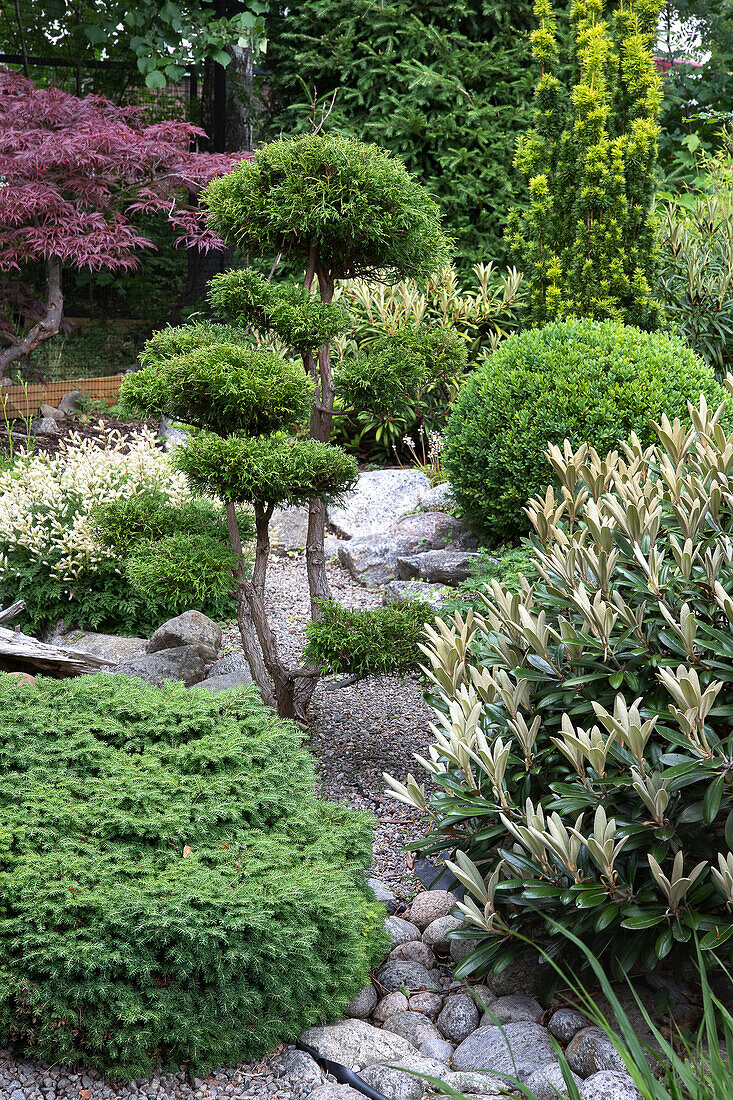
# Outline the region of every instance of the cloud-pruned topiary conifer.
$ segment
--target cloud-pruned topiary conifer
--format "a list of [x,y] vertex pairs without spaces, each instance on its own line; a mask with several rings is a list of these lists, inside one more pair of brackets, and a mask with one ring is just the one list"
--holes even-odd
[[260,1057],[320,1019],[338,1017],[386,950],[382,910],[366,887],[364,874],[371,862],[371,818],[313,796],[314,767],[295,725],[274,718],[252,687],[218,695],[172,683],[156,689],[135,678],[102,675],[22,685],[0,673],[3,737],[0,746],[0,1040],[51,1062],[80,1062],[126,1080],[185,1065],[194,1074]]

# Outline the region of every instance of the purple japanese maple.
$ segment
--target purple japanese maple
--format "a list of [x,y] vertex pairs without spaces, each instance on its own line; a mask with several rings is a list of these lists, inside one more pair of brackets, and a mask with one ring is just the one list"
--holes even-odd
[[140,264],[140,251],[156,247],[132,221],[134,214],[162,212],[177,232],[175,244],[205,250],[223,248],[223,242],[205,226],[205,217],[190,200],[215,176],[225,173],[248,154],[207,154],[191,151],[191,143],[205,132],[186,122],[164,121],[146,125],[144,108],[120,107],[97,95],[81,99],[55,88],[37,88],[19,73],[0,70],[0,266],[6,298],[12,299],[13,271],[20,281],[24,265],[42,259],[46,265],[46,300],[44,313],[23,336],[15,333],[9,325],[0,326],[0,379],[9,363],[28,353],[59,332],[63,313],[62,264],[88,269],[131,270]]

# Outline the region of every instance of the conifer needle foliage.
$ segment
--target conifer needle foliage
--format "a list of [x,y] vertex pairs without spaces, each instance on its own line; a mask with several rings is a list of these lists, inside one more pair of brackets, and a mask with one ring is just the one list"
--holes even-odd
[[215,695],[170,683],[159,689],[127,677],[102,675],[22,686],[0,673],[0,707],[4,725],[0,759],[0,1042],[17,1041],[23,1050],[51,1061],[82,1062],[124,1079],[145,1075],[159,1062],[168,1071],[186,1063],[195,1072],[257,1058],[320,1019],[338,1017],[386,949],[381,910],[367,889],[363,873],[372,861],[369,817],[313,797],[314,767],[295,725],[272,716],[252,688]]
[[532,36],[534,57],[541,69],[536,95],[535,127],[518,141],[516,163],[528,185],[529,209],[515,212],[511,221],[511,239],[530,285],[532,320],[538,324],[570,316],[620,320],[651,329],[657,326],[659,308],[652,295],[658,251],[652,212],[659,129],[660,82],[652,55],[661,0],[636,0],[612,7],[601,0],[575,0],[570,9],[575,44],[570,80],[564,83],[558,21],[550,0],[535,0],[535,14],[540,24]]

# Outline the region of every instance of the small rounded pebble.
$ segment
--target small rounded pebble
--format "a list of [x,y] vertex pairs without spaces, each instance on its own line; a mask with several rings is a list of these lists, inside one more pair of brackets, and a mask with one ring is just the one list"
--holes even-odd
[[420,992],[413,995],[409,998],[409,1006],[410,1010],[423,1013],[433,1019],[437,1018],[443,1006],[443,998],[440,994],[429,992]]
[[372,1013],[372,1018],[375,1023],[383,1023],[392,1015],[398,1012],[407,1011],[409,1006],[407,997],[401,992],[393,992],[380,999]]
[[586,1026],[588,1022],[586,1017],[576,1010],[568,1007],[564,1007],[555,1011],[552,1015],[547,1026],[551,1034],[562,1043],[569,1043],[577,1031]]

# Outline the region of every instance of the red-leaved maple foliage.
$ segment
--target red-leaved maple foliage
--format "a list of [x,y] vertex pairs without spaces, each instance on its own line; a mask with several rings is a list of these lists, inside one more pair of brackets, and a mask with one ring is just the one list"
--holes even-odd
[[190,200],[214,177],[228,171],[248,154],[205,154],[189,150],[194,139],[206,136],[202,130],[185,122],[167,121],[145,124],[144,108],[119,107],[99,95],[79,98],[55,88],[37,88],[19,73],[0,70],[0,267],[6,303],[18,300],[12,272],[17,272],[19,281],[24,265],[41,259],[46,265],[46,305],[43,314],[24,335],[14,332],[12,324],[0,322],[0,379],[9,363],[28,353],[59,332],[63,313],[61,274],[63,264],[90,269],[132,269],[140,264],[139,251],[156,247],[132,221],[136,214],[162,213],[178,233],[175,244],[205,250],[223,248],[223,242],[205,226],[205,216]]

